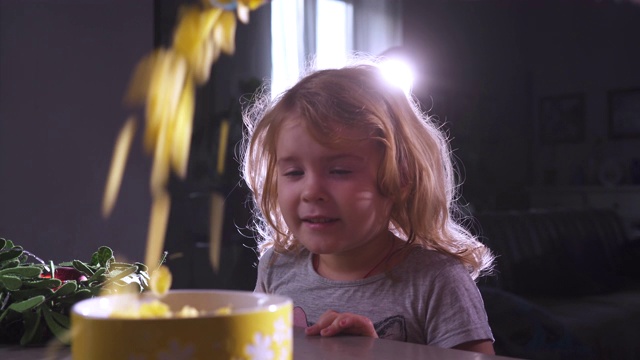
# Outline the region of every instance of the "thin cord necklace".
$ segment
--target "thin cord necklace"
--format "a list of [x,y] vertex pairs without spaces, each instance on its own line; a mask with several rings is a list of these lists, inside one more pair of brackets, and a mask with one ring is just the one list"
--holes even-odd
[[389,259],[392,255],[392,252],[395,246],[395,241],[392,240],[391,246],[390,246],[389,250],[383,259],[376,264],[372,269],[363,276],[363,279],[365,279],[371,275],[379,266],[389,260]]
[[[395,241],[392,240],[391,246],[390,246],[388,251],[384,258],[383,258],[372,268],[362,277],[362,279],[366,279],[367,278],[381,265],[390,259],[390,257],[394,254],[393,250],[395,246]],[[318,272],[319,266],[319,255],[315,254],[316,255],[312,258],[313,262],[313,266],[317,273]]]

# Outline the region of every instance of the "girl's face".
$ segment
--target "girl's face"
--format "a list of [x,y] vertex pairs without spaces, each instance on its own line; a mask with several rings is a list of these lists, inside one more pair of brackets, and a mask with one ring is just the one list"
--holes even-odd
[[391,201],[380,194],[377,187],[377,173],[382,157],[382,149],[372,140],[355,140],[366,138],[364,132],[345,128],[340,134],[350,140],[337,147],[327,147],[315,141],[301,122],[294,118],[285,122],[280,132],[276,147],[277,155],[277,199],[286,223],[296,239],[310,251],[317,254],[335,254],[346,255],[354,253],[375,242],[388,241],[388,226]]

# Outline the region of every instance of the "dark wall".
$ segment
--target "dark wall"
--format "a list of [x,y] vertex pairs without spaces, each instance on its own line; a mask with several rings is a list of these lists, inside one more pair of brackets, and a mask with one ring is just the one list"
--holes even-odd
[[[599,185],[595,172],[603,158],[612,157],[619,159],[627,170],[632,158],[640,156],[640,143],[638,139],[613,139],[608,136],[607,94],[612,89],[640,87],[640,49],[635,43],[640,32],[640,7],[627,2],[607,1],[428,1],[406,0],[405,4],[404,33],[405,44],[422,63],[421,74],[416,92],[426,109],[441,120],[449,130],[454,152],[459,158],[461,176],[464,180],[463,195],[477,210],[492,209],[525,208],[530,205],[528,188],[543,186],[572,186]],[[541,98],[581,93],[585,100],[583,124],[585,136],[577,142],[548,144],[540,141],[539,110]],[[551,168],[554,174],[550,182],[544,175]],[[582,181],[574,175],[583,172]],[[622,184],[630,181],[627,175]]]
[[103,0],[89,1],[67,0],[1,0],[0,5],[0,236],[14,241],[44,259],[59,262],[74,259],[88,259],[101,244],[111,246],[120,260],[138,261],[143,259],[149,211],[149,159],[143,155],[139,134],[133,145],[120,195],[112,216],[105,221],[100,214],[102,197],[116,135],[129,113],[121,102],[134,66],[143,55],[151,50],[153,42],[153,0]]

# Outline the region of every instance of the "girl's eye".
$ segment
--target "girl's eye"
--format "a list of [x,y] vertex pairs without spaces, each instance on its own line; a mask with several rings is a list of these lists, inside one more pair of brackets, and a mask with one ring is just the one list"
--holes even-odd
[[346,175],[352,173],[352,171],[351,170],[341,169],[334,169],[330,171],[331,174],[342,175]]
[[283,173],[284,176],[287,177],[292,177],[301,176],[304,174],[303,171],[297,170],[291,170]]

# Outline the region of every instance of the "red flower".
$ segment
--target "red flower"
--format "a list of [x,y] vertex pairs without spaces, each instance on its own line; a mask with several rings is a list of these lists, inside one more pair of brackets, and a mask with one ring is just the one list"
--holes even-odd
[[[74,280],[79,282],[87,280],[86,276],[76,269],[72,267],[64,266],[62,267],[55,267],[54,270],[53,278],[60,280],[64,283],[65,281]],[[51,273],[42,273],[39,278],[52,278]],[[55,291],[57,288],[52,289]]]

